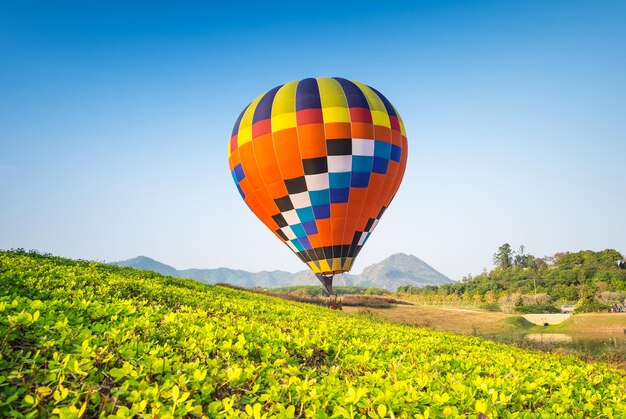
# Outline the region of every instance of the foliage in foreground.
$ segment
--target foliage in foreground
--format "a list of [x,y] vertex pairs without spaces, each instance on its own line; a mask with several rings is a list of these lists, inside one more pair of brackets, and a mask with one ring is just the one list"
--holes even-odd
[[601,364],[587,364],[575,358],[521,350],[472,337],[452,335],[377,321],[261,295],[131,269],[18,252],[0,252],[0,416],[134,416],[237,416],[390,417],[477,417],[479,413],[505,417],[624,417],[626,413],[626,374]]

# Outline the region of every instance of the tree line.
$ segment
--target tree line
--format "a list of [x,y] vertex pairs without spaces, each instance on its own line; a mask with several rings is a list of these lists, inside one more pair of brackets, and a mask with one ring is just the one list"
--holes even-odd
[[607,309],[614,303],[623,303],[626,296],[626,269],[623,269],[624,256],[614,249],[608,249],[597,252],[586,250],[572,253],[564,252],[541,258],[528,253],[523,245],[516,251],[506,242],[493,255],[493,269],[474,276],[468,275],[457,283],[422,287],[403,286],[398,289],[398,293],[416,296],[422,300],[434,302],[499,303],[517,306],[563,303],[577,303],[579,311],[595,311]]

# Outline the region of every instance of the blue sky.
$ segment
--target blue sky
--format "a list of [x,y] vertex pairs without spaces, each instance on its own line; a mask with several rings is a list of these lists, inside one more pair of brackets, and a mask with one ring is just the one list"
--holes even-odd
[[505,241],[540,257],[560,251],[613,248],[626,253],[626,3],[621,1],[417,2],[308,2],[216,4],[208,2],[15,2],[0,2],[0,248],[32,248],[69,257],[113,261],[144,254],[180,268],[225,266],[249,270],[302,270],[305,266],[254,217],[239,197],[228,170],[226,146],[237,115],[252,99],[280,83],[312,76],[340,76],[370,84],[390,99],[403,117],[408,133],[410,151],[405,179],[395,199],[356,262],[354,272],[395,252],[413,253],[454,279],[489,268],[493,252]]

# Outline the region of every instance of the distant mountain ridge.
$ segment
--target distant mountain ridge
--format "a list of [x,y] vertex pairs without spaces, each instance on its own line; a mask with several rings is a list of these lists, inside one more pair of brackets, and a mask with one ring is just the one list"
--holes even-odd
[[[319,281],[309,269],[295,273],[277,270],[273,271],[251,272],[221,267],[212,269],[192,269],[178,270],[171,266],[145,256],[139,256],[128,260],[110,263],[114,265],[154,271],[166,275],[190,278],[210,284],[221,283],[227,283],[237,286],[250,288],[254,287],[275,288],[299,285],[321,285]],[[451,279],[437,271],[425,262],[415,256],[402,253],[396,253],[380,262],[366,267],[361,275],[345,274],[335,275],[334,285],[343,285],[367,287],[376,287],[394,291],[400,286],[407,285],[421,287],[428,285],[437,285],[455,283]]]

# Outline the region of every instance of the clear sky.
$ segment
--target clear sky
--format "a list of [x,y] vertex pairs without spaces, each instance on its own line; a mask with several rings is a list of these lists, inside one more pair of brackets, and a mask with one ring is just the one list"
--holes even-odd
[[505,241],[540,257],[560,251],[615,249],[626,253],[626,1],[435,1],[400,2],[258,2],[4,1],[0,3],[0,249],[23,247],[69,257],[113,261],[144,254],[179,268],[224,266],[254,271],[278,269],[296,271],[306,267],[253,216],[238,194],[229,173],[226,149],[232,127],[241,110],[256,96],[286,81],[319,76],[340,76],[375,86],[394,104],[405,121],[409,142],[409,159],[405,179],[395,199],[355,263],[355,273],[395,252],[413,253],[453,279],[491,267],[492,253]]

